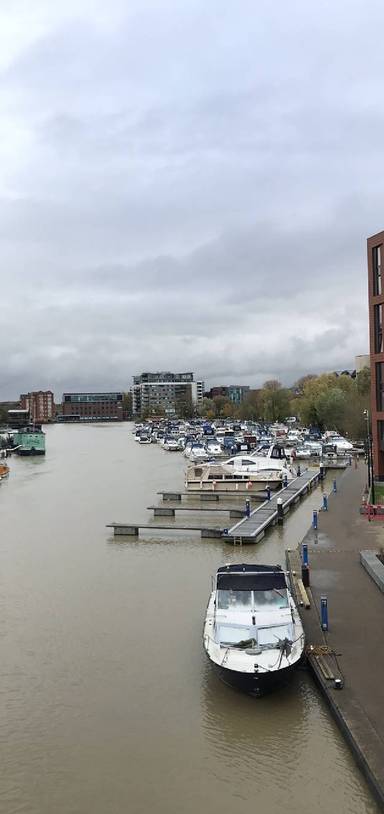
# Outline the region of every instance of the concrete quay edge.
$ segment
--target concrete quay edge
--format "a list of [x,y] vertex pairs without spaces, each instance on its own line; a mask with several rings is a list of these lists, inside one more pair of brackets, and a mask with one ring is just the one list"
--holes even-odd
[[362,550],[360,553],[360,560],[362,565],[381,591],[384,593],[384,564],[378,560],[377,556],[379,552],[376,550]]

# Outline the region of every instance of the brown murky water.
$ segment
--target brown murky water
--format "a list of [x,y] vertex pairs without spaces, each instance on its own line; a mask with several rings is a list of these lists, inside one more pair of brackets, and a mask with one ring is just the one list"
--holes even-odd
[[[205,541],[191,535],[113,541],[104,525],[111,520],[143,521],[160,488],[182,488],[184,459],[154,446],[139,446],[132,437],[130,424],[106,426],[54,426],[47,429],[46,459],[12,459],[10,479],[0,485],[0,515],[1,757],[0,810],[6,814],[122,814],[173,813],[247,814],[251,810],[272,814],[279,811],[318,814],[329,811],[377,814],[377,806],[307,673],[298,673],[289,688],[261,700],[250,699],[222,685],[211,671],[202,650],[201,633],[212,573],[224,561],[238,558],[238,552],[220,541]],[[256,547],[245,548],[247,561],[284,562],[284,546],[296,544],[310,523],[312,505],[319,505],[319,492],[294,512],[282,529],[277,529]]]

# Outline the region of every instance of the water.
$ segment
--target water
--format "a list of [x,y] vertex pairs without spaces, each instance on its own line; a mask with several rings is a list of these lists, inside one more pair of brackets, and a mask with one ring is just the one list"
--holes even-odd
[[[138,446],[128,424],[105,426],[54,426],[47,428],[47,458],[11,459],[11,475],[0,487],[0,583],[1,689],[0,720],[1,760],[0,811],[6,814],[122,814],[173,813],[248,814],[251,808],[269,814],[277,812],[375,812],[379,811],[344,742],[307,674],[298,672],[289,688],[257,701],[227,688],[217,680],[203,654],[201,639],[203,616],[210,588],[210,578],[219,564],[239,556],[228,544],[190,534],[163,539],[151,532],[146,538],[115,540],[104,526],[108,521],[147,521],[146,507],[157,501],[157,489],[182,489],[184,460],[179,454],[167,453],[156,446]],[[246,560],[284,562],[284,547],[300,539],[309,525],[312,507],[320,502],[317,492],[259,545],[245,548]]]

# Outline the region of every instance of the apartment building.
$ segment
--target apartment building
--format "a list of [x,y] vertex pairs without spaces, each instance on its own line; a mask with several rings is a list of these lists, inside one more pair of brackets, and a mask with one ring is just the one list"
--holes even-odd
[[20,394],[20,410],[29,410],[29,418],[32,423],[41,424],[51,422],[55,417],[54,395],[52,391],[34,391],[27,394]]
[[204,392],[204,381],[195,381],[193,372],[176,373],[159,371],[154,373],[145,372],[133,377],[132,400],[133,415],[155,415],[163,412],[168,416],[187,416],[192,415],[202,401]]

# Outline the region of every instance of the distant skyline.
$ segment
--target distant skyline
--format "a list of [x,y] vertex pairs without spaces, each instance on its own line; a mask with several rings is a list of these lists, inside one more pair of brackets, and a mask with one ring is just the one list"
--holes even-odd
[[23,390],[52,388],[58,398],[64,390],[129,389],[134,374],[146,369],[192,370],[210,386],[229,383],[259,386],[268,378],[278,378],[287,385],[306,373],[353,368],[355,356],[368,351],[366,238],[384,228],[382,83],[384,8],[378,0],[313,4],[301,0],[241,3],[163,0],[66,0],[65,5],[46,0],[4,0],[0,7],[0,292],[0,400],[15,399]]

